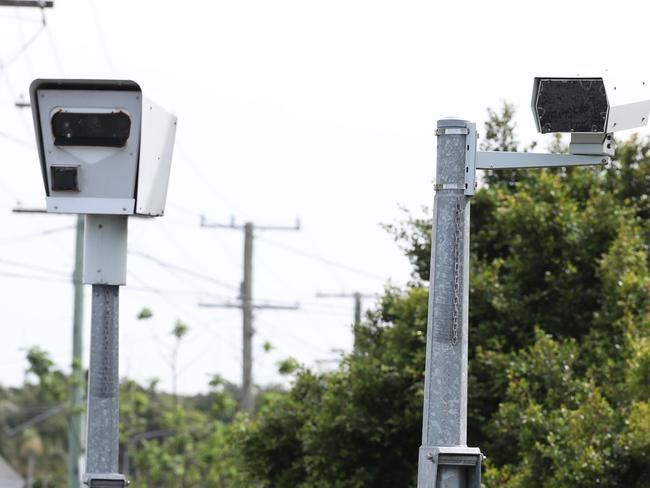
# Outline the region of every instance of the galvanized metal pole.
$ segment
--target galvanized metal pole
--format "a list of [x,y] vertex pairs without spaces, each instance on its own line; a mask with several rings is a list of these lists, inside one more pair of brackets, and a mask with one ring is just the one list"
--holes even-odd
[[254,227],[253,223],[247,222],[244,227],[244,263],[242,293],[243,327],[243,369],[242,392],[242,400],[241,404],[242,410],[250,415],[254,414],[254,405],[252,375],[252,366],[253,362],[252,353],[253,323],[252,273],[253,266],[252,262],[253,254],[253,249]]
[[82,278],[83,264],[84,215],[78,215],[76,226],[75,259],[75,265],[73,274],[74,292],[73,340],[72,377],[71,405],[72,409],[68,439],[68,488],[79,488],[80,479],[79,462],[82,449],[82,429],[84,382],[84,374],[82,364],[82,348],[84,299]]
[[455,119],[438,120],[438,129],[436,179],[433,215],[430,286],[426,352],[426,361],[422,443],[419,459],[418,488],[467,488],[467,471],[463,466],[434,464],[434,448],[449,446],[466,446],[467,418],[468,319],[469,233],[470,209],[469,198],[464,194],[466,153],[468,149],[467,121]]
[[118,344],[119,286],[93,284],[92,291],[91,341],[88,395],[88,424],[86,473],[118,473],[118,420],[119,416],[118,393],[119,384],[118,361]]

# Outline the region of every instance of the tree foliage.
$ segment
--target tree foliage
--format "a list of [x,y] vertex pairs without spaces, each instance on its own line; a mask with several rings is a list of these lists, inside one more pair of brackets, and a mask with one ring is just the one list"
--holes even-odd
[[[634,137],[620,144],[612,167],[486,173],[472,204],[471,238],[469,432],[471,445],[479,445],[487,456],[484,484],[488,487],[642,487],[650,476],[649,363],[650,276],[648,269],[650,142]],[[355,349],[334,373],[319,375],[306,369],[297,370],[292,391],[268,404],[241,437],[248,474],[264,487],[394,487],[414,485],[420,440],[427,301],[431,241],[430,220],[426,215],[388,226],[414,267],[413,282],[405,289],[387,288],[380,304],[355,330]],[[518,145],[512,121],[514,109],[507,104],[499,111],[490,111],[483,148],[493,150],[515,150]],[[549,150],[563,152],[565,145],[556,137]]]

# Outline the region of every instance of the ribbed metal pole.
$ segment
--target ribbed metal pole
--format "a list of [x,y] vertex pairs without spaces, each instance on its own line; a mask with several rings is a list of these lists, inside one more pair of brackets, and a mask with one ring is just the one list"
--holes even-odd
[[438,120],[436,182],[433,215],[429,309],[427,333],[422,443],[419,460],[418,488],[467,488],[466,470],[459,466],[441,465],[434,469],[430,448],[445,446],[465,446],[467,429],[468,310],[469,236],[469,198],[464,193],[468,121],[454,119]]
[[119,296],[119,287],[115,285],[103,285],[93,284],[92,289],[92,305],[90,359],[88,397],[87,451],[86,473],[118,473],[118,420],[119,416],[118,395],[119,382],[118,361],[118,352],[119,338],[118,334]]

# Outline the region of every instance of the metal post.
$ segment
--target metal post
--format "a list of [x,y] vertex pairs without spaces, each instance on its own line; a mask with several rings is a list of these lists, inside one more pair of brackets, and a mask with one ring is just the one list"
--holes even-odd
[[252,383],[252,363],[253,313],[252,290],[252,270],[253,266],[252,262],[254,229],[253,223],[247,222],[244,227],[244,268],[242,290],[243,330],[243,370],[242,393],[242,410],[252,416],[254,412],[253,386]]
[[438,130],[436,179],[433,215],[429,309],[427,332],[422,442],[419,459],[418,488],[466,488],[468,481],[464,466],[439,464],[435,456],[435,447],[466,446],[467,422],[468,314],[469,238],[469,197],[465,196],[465,169],[468,133],[468,121],[444,118],[438,122]]
[[78,215],[76,226],[75,261],[75,265],[73,274],[74,292],[73,337],[72,378],[71,404],[72,410],[70,424],[70,428],[68,432],[68,488],[79,488],[80,477],[79,468],[79,461],[82,449],[82,418],[84,383],[84,377],[82,363],[82,348],[84,296],[82,279],[83,259],[84,215]]
[[87,407],[86,464],[84,482],[90,487],[125,488],[126,478],[118,473],[119,385],[119,286],[126,284],[126,265],[128,217],[115,215],[85,215],[83,282],[92,285],[91,330]]
[[119,286],[94,284],[92,289],[91,344],[88,393],[88,425],[86,473],[116,473],[118,468],[118,420],[119,416],[118,393],[119,382],[118,363],[118,344]]

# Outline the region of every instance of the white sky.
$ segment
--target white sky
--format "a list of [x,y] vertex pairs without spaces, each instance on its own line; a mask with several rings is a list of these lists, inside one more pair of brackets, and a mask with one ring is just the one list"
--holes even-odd
[[[74,234],[71,229],[33,238],[44,230],[73,225],[75,217],[11,214],[18,200],[28,207],[44,206],[43,190],[29,111],[13,108],[35,77],[123,78],[136,80],[151,97],[174,111],[180,119],[165,217],[148,221],[131,219],[129,248],[214,278],[236,289],[241,278],[242,232],[199,228],[199,214],[226,223],[233,214],[238,222],[289,225],[299,216],[304,228],[299,232],[264,232],[255,243],[254,293],[258,299],[304,304],[297,312],[265,311],[256,313],[255,379],[258,384],[281,381],[274,364],[288,355],[307,363],[338,356],[331,349],[351,349],[352,300],[316,299],[316,291],[380,293],[387,280],[403,285],[409,278],[410,265],[379,225],[401,219],[400,205],[417,212],[432,201],[436,119],[453,114],[476,121],[482,128],[486,108],[507,100],[519,106],[519,138],[526,142],[536,136],[528,104],[534,75],[569,75],[607,68],[623,73],[645,70],[649,7],[642,2],[402,1],[269,1],[55,0],[55,8],[47,11],[48,26],[22,54],[15,56],[40,27],[39,10],[0,7],[0,191],[0,305],[3,314],[0,345],[0,384],[20,384],[26,367],[24,351],[35,344],[49,351],[59,367],[68,369],[71,353],[72,286],[64,282],[23,278],[47,276],[58,280],[72,271]],[[132,253],[129,257],[129,285],[121,290],[121,373],[142,382],[159,376],[163,388],[170,389],[170,331],[177,317],[188,323],[191,332],[179,352],[179,391],[187,393],[205,391],[210,374],[217,373],[239,383],[241,364],[241,319],[238,310],[197,308],[199,300],[235,299],[236,291],[171,270]],[[278,247],[277,243],[364,271],[354,272]],[[156,315],[149,322],[138,322],[134,316],[145,305]],[[270,354],[261,350],[266,339],[276,347]],[[15,262],[51,270],[43,271],[16,266]],[[83,329],[87,346],[89,320]]]

